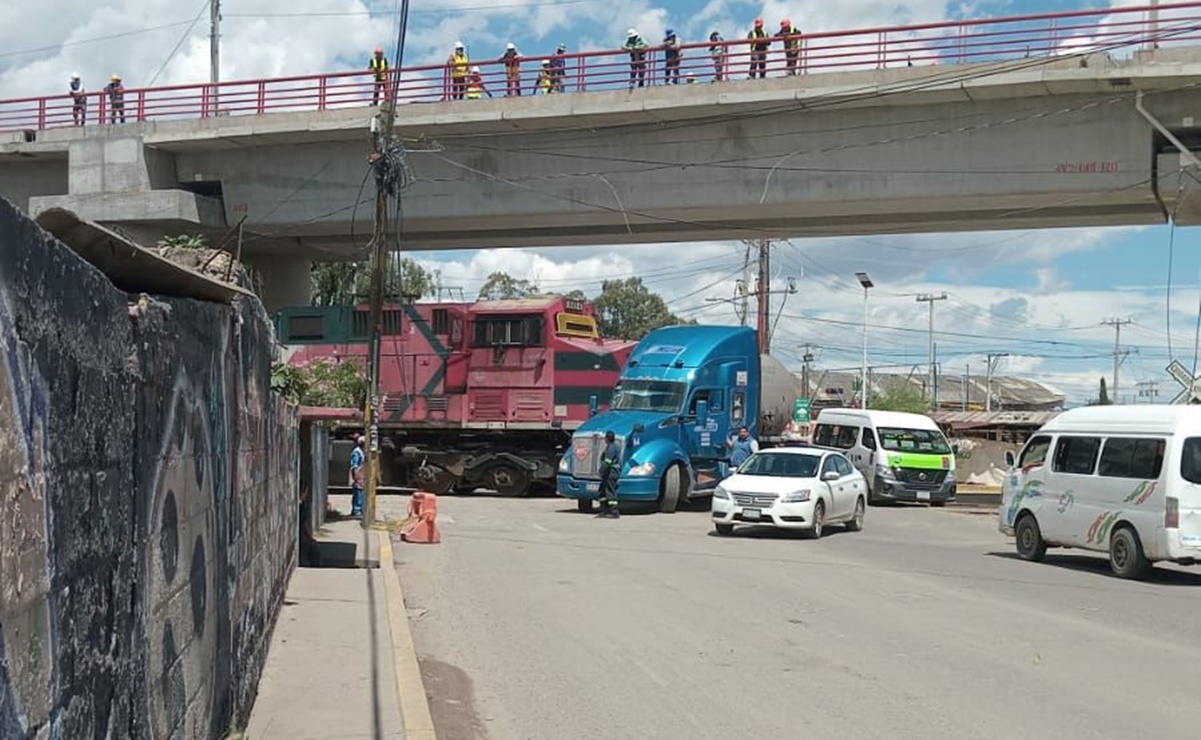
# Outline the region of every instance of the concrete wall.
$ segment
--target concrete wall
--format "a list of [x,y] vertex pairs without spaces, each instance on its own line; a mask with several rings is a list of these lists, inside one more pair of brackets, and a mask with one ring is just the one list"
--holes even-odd
[[95,270],[0,200],[0,519],[0,738],[217,738],[249,712],[286,583],[295,562],[297,453],[295,414],[269,391],[271,341],[266,316],[256,301],[235,308],[185,299],[141,299],[132,304]]

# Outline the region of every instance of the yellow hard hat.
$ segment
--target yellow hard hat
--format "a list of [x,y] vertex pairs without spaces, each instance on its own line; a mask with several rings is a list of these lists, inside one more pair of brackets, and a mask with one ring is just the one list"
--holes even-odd
[[111,81],[118,81],[121,79],[120,75],[116,74],[112,74],[110,78]]

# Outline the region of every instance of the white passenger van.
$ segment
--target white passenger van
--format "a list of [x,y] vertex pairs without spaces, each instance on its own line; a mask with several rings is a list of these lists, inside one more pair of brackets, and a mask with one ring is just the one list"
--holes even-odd
[[933,506],[942,506],[956,495],[955,455],[951,446],[933,419],[920,414],[844,408],[829,408],[821,411],[814,428],[812,445],[841,450],[868,482],[870,505],[892,500],[929,502]]
[[1191,565],[1201,559],[1201,406],[1095,406],[1066,411],[1047,423],[1027,443],[1015,463],[1012,453],[1007,453],[1008,470],[999,515],[999,529],[1015,538],[1018,556],[1035,562],[1042,559],[1048,547],[1069,547],[1108,552],[1113,573],[1123,578],[1137,578],[1145,574],[1152,562],[1167,560]]

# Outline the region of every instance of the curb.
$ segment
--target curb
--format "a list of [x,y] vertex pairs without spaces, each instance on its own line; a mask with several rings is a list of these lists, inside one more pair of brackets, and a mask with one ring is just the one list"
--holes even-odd
[[436,740],[436,734],[415,647],[409,625],[400,582],[394,564],[390,534],[386,532],[376,532],[379,539],[379,562],[384,578],[384,584],[392,643],[392,653],[397,681],[397,691],[404,729],[405,740]]

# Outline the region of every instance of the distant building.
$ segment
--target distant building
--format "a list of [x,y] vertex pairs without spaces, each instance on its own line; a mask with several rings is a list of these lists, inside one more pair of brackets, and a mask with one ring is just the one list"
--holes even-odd
[[[942,375],[938,383],[938,410],[943,411],[984,411],[987,406],[986,397],[991,392],[991,411],[1037,411],[1048,412],[1062,410],[1066,400],[1065,394],[1047,385],[1031,379],[1006,376],[994,376],[989,384],[984,376],[962,376]],[[836,406],[853,406],[859,404],[859,373],[815,370],[811,372],[810,395],[812,408],[817,409]],[[872,395],[886,394],[899,388],[907,388],[925,397],[927,393],[928,376],[916,373],[869,373],[869,384]]]

